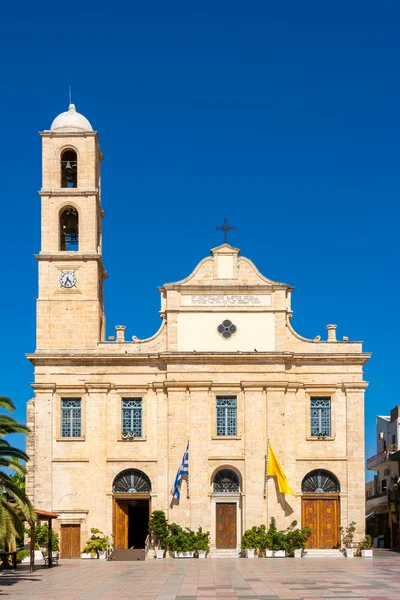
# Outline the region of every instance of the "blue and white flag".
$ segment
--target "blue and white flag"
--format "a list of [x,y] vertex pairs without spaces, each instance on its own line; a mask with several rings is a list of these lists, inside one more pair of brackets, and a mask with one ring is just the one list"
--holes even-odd
[[180,496],[181,480],[183,475],[189,475],[189,441],[187,447],[183,456],[182,461],[177,473],[174,484],[171,490],[171,493],[174,499],[179,500]]

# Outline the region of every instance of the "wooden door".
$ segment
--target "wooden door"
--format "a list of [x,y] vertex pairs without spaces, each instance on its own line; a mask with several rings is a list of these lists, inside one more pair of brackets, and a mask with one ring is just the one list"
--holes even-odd
[[237,516],[236,512],[237,508],[235,503],[218,503],[216,505],[216,549],[235,549],[237,545],[237,531],[236,526],[237,520]]
[[80,558],[81,548],[81,534],[80,525],[61,525],[60,556],[62,558],[72,559],[73,558]]
[[309,526],[313,533],[307,544],[307,548],[330,549],[339,547],[339,498],[302,498],[302,526]]
[[128,500],[120,499],[116,499],[114,505],[114,547],[118,549],[128,549]]

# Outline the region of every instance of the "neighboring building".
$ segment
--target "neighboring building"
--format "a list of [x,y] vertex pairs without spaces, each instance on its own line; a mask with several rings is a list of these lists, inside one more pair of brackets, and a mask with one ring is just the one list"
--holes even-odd
[[[162,323],[158,332],[148,339],[125,340],[125,326],[116,326],[116,341],[106,341],[102,286],[106,277],[102,256],[100,178],[101,155],[97,134],[73,106],[56,118],[50,130],[42,132],[43,164],[41,250],[38,255],[37,350],[28,356],[35,369],[33,388],[36,396],[28,402],[29,456],[27,491],[35,506],[58,513],[57,526],[61,531],[62,557],[77,556],[93,526],[112,536],[115,548],[144,547],[149,511],[163,509],[170,520],[186,526],[210,530],[212,549],[231,549],[237,554],[243,530],[276,517],[278,528],[287,527],[294,519],[314,529],[310,547],[333,548],[339,543],[338,526],[357,521],[359,538],[364,530],[364,393],[363,366],[371,355],[363,353],[361,342],[336,339],[336,325],[327,325],[328,340],[302,338],[291,328],[291,286],[268,279],[234,247],[225,243],[213,249],[185,280],[160,286]],[[268,438],[296,496],[278,494],[275,479],[265,479],[265,460]],[[189,487],[183,481],[180,502],[173,501],[170,492],[189,439]]]
[[400,428],[400,406],[396,406],[391,411],[391,416],[376,416],[377,453],[368,459],[366,465],[368,470],[375,470],[374,480],[366,484],[366,517],[367,523],[366,527],[367,533],[374,537],[383,536],[385,547],[400,546],[399,531],[399,513],[398,502],[395,501],[396,491],[400,473],[399,467],[400,455],[398,444]]

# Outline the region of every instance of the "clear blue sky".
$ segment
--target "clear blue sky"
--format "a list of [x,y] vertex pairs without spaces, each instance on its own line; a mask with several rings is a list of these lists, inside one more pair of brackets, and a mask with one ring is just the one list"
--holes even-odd
[[374,354],[364,373],[370,385],[366,394],[367,455],[374,454],[374,415],[386,413],[400,401],[397,391],[399,333],[398,319],[400,108],[399,59],[400,4],[394,0],[274,2],[267,0],[182,2],[25,2],[2,6],[0,44],[2,52],[1,131],[2,234],[1,305],[3,339],[1,393],[9,395],[18,403],[18,419],[25,419],[25,402],[31,395],[32,368],[23,355],[35,348],[35,299],[37,291],[37,266],[33,254],[39,251],[39,189],[41,185],[41,149],[38,131],[49,128],[53,118],[67,108],[69,84],[77,107],[99,132],[103,154],[104,258],[109,277],[105,294],[109,335],[116,324],[127,324],[127,336],[148,337],[159,327],[157,285],[182,278],[223,239],[215,229],[225,216],[237,227],[229,239],[270,278],[295,285],[293,327],[304,336],[326,335],[326,323],[338,323],[338,335],[364,341],[364,349]]

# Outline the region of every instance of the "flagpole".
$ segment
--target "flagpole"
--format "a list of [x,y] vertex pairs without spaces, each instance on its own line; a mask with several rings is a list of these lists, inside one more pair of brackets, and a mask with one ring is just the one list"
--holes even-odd
[[266,498],[267,494],[267,485],[268,471],[268,467],[269,447],[270,443],[268,437],[267,444],[267,450],[265,464],[265,472],[264,491],[264,498]]
[[[187,499],[191,498],[190,497],[190,479],[189,481],[190,474],[189,476],[190,472],[189,464],[188,465],[187,483]],[[190,463],[191,452],[189,452],[189,463]],[[189,449],[189,441],[188,439],[187,445],[187,449]]]

